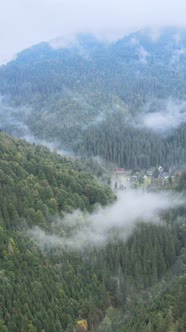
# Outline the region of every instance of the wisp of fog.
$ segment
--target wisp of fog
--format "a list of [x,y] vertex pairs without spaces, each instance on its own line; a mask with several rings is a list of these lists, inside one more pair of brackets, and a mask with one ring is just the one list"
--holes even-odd
[[186,101],[172,100],[174,99],[170,98],[165,100],[153,100],[147,103],[143,108],[143,109],[137,117],[137,121],[136,122],[138,127],[144,127],[159,133],[168,133],[173,130],[177,128],[184,123],[186,123]]
[[62,231],[67,226],[71,227],[71,231],[63,236],[53,233],[48,233],[39,227],[35,227],[28,231],[28,235],[41,249],[60,248],[71,250],[83,250],[89,247],[102,247],[111,241],[119,239],[123,239],[125,241],[135,228],[139,222],[153,223],[157,223],[161,222],[161,215],[168,209],[177,207],[185,203],[180,195],[170,192],[162,192],[156,193],[144,192],[140,190],[127,190],[119,194],[118,198],[115,203],[106,207],[100,207],[94,212],[90,214],[79,211],[76,211],[71,214],[66,214],[63,219],[57,218],[54,222],[55,226]]
[[57,140],[50,142],[44,139],[39,138],[34,135],[29,128],[25,120],[28,115],[30,115],[33,110],[30,106],[13,107],[8,104],[3,104],[3,98],[0,94],[0,129],[3,130],[9,134],[19,138],[27,141],[27,142],[45,146],[51,151],[55,151],[59,154],[68,157],[75,158],[76,156],[73,151],[69,151],[63,148],[62,143],[57,141]]

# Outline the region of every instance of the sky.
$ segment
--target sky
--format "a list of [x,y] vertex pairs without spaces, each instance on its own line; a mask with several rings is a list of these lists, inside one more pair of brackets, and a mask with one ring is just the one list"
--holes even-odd
[[19,51],[32,45],[42,41],[54,39],[61,36],[72,36],[80,32],[85,33],[92,33],[102,38],[115,39],[133,30],[150,25],[156,27],[162,25],[177,25],[181,26],[185,25],[186,0],[96,0],[0,0],[0,38],[1,42],[0,55],[0,62],[12,57]]

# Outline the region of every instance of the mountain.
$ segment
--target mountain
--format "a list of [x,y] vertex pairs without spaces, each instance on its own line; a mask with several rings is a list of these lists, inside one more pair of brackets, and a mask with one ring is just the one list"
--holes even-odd
[[[137,326],[139,331],[162,331],[162,326],[181,332],[185,332],[185,319],[184,315],[185,295],[185,208],[166,211],[160,224],[139,223],[133,233],[126,239],[112,240],[100,247],[89,244],[86,248],[78,248],[74,241],[68,242],[76,230],[80,229],[83,222],[82,215],[76,212],[76,223],[73,223],[73,211],[78,208],[86,213],[96,208],[96,203],[106,204],[113,202],[114,196],[109,188],[98,184],[94,177],[83,170],[80,162],[67,159],[49,151],[46,147],[33,145],[0,132],[0,240],[0,330],[4,332],[42,332],[68,332],[93,331],[128,332],[135,331]],[[185,182],[180,178],[179,190],[183,190]],[[102,214],[102,220],[110,216]]]
[[105,182],[110,183],[109,172],[86,156],[100,156],[107,161],[135,170],[144,169],[140,174],[145,174],[145,168],[160,165],[168,169],[171,165],[183,166],[186,160],[185,45],[185,31],[172,28],[167,28],[155,34],[148,30],[136,32],[114,43],[103,42],[91,36],[80,35],[68,45],[61,39],[36,45],[18,54],[15,60],[0,68],[0,201],[0,332],[158,332],[167,331],[184,332],[186,328],[185,314],[186,232],[186,213],[185,206],[186,172],[179,170],[174,182],[170,181],[166,192],[144,192],[136,190],[112,192]]
[[[116,163],[121,167],[134,168],[146,168],[160,164],[182,164],[186,163],[185,148],[185,137],[179,138],[179,125],[184,137],[185,124],[186,58],[186,30],[167,27],[156,33],[148,29],[130,34],[122,39],[112,43],[98,40],[94,37],[87,35],[80,35],[69,44],[60,39],[47,43],[41,43],[19,53],[16,59],[5,66],[0,66],[0,90],[5,104],[17,108],[12,113],[14,119],[18,119],[26,125],[32,134],[38,138],[56,142],[65,149],[93,156],[99,155],[109,161]],[[160,131],[152,132],[143,118],[145,112],[150,114],[155,113],[155,120],[159,117]],[[181,121],[172,130],[172,122],[177,123],[177,117],[182,113]],[[167,110],[166,103],[170,105],[171,100],[174,114]],[[136,156],[132,148],[134,144],[139,152]],[[137,142],[130,146],[130,142],[137,139]],[[131,134],[132,138],[128,144],[128,138]],[[27,110],[23,110],[22,106],[27,106]],[[123,126],[117,124],[119,120]],[[142,114],[142,119],[137,117]],[[141,126],[135,124],[141,122]],[[112,137],[108,133],[112,131]],[[7,112],[9,117],[11,112]],[[10,134],[12,129],[8,129]],[[108,137],[108,141],[103,137]]]
[[[40,93],[47,94],[60,91],[61,92],[65,89],[79,90],[88,86],[96,88],[97,83],[104,92],[113,94],[116,92],[119,96],[127,100],[127,95],[136,93],[145,98],[148,94],[158,96],[176,96],[185,96],[184,89],[180,84],[184,82],[185,74],[184,70],[186,63],[186,31],[173,28],[167,28],[162,30],[156,38],[151,30],[140,31],[132,34],[114,43],[102,42],[91,36],[87,35],[79,35],[75,41],[64,46],[62,41],[56,41],[41,43],[19,53],[14,61],[10,62],[7,66],[1,66],[1,89],[2,93],[9,93],[13,95],[23,94],[23,90],[26,94],[34,94],[36,87],[43,81],[43,85]],[[14,79],[15,80],[11,81],[10,74],[13,69]],[[32,86],[31,92],[25,85],[26,83]],[[139,91],[140,81],[142,85]]]

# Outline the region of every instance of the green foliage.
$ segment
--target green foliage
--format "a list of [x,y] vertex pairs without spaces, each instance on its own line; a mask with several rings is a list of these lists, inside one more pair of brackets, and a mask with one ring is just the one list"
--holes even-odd
[[[185,314],[186,228],[185,209],[181,208],[174,211],[167,211],[160,225],[139,224],[128,239],[108,243],[106,247],[76,251],[57,248],[46,251],[40,250],[28,235],[29,228],[37,225],[49,231],[55,227],[53,221],[57,217],[63,218],[64,213],[70,213],[76,209],[91,212],[97,204],[105,205],[115,199],[109,187],[99,184],[93,174],[105,180],[102,168],[95,163],[78,160],[74,161],[51,152],[43,146],[30,145],[24,141],[11,138],[0,131],[0,332],[70,332],[78,330],[85,330],[95,332],[145,332],[182,332],[186,330]],[[45,43],[24,51],[13,62],[0,68],[0,90],[3,95],[10,96],[9,102],[15,107],[14,120],[23,121],[36,136],[42,139],[56,140],[66,147],[88,156],[100,156],[121,166],[134,169],[183,163],[186,161],[186,133],[185,124],[168,137],[161,137],[146,130],[134,129],[125,121],[129,112],[137,112],[142,105],[152,97],[166,98],[171,95],[176,98],[185,99],[185,58],[178,64],[168,63],[173,51],[169,44],[170,38],[175,31],[167,31],[158,43],[151,42],[142,32],[109,46],[93,44],[91,52],[84,58],[77,51],[65,50],[55,50]],[[139,62],[139,51],[131,43],[131,37],[137,38],[151,55],[146,64]],[[15,125],[5,130],[21,136],[23,130]],[[177,190],[185,190],[185,172],[178,182]],[[9,116],[10,109],[5,107],[1,113],[2,117]],[[65,229],[59,228],[59,236],[66,236]],[[19,107],[28,104],[30,108]]]
[[179,191],[181,191],[186,190],[186,172],[183,172],[179,178],[178,177],[178,181],[177,188],[175,188]]
[[186,161],[186,126],[182,125],[179,129],[173,132],[171,136],[165,137],[146,129],[137,129],[130,126],[121,112],[114,112],[116,113],[107,116],[99,126],[91,126],[82,134],[84,135],[82,141],[77,143],[74,147],[75,151],[81,154],[85,154],[89,156],[96,156],[98,155],[104,158],[105,160],[113,162],[118,165],[130,169],[141,169],[150,168],[151,166],[164,165],[168,162],[168,165],[181,164]]
[[[75,209],[90,210],[93,208],[94,204],[99,203],[104,205],[108,202],[113,200],[114,197],[110,189],[99,184],[87,173],[81,169],[80,162],[71,161],[54,153],[50,153],[48,149],[43,146],[35,146],[9,137],[1,132],[0,135],[0,150],[1,154],[0,163],[1,172],[0,185],[1,190],[0,194],[2,210],[1,209],[2,220],[9,228],[18,225],[18,220],[23,217],[28,225],[34,225],[44,224],[50,216],[65,211],[70,212]],[[17,154],[22,157],[17,161]]]
[[[100,185],[81,169],[81,163],[69,160],[54,153],[49,152],[45,147],[31,145],[25,142],[10,137],[1,132],[0,137],[1,164],[0,196],[1,202],[0,219],[0,329],[5,332],[26,331],[41,332],[73,331],[78,321],[89,324],[80,328],[86,328],[90,331],[129,332],[138,330],[161,331],[166,325],[183,332],[185,327],[184,313],[184,269],[185,259],[184,250],[186,234],[185,221],[185,210],[179,210],[165,215],[166,221],[161,225],[151,225],[139,224],[134,233],[126,242],[121,241],[110,243],[104,248],[91,248],[83,252],[68,251],[64,249],[52,249],[48,251],[40,251],[27,235],[28,227],[39,225],[48,230],[53,229],[52,216],[62,214],[63,210],[71,211],[77,207],[88,210],[92,210],[95,203],[105,204],[114,198],[109,188]],[[174,275],[183,275],[169,292],[165,291],[160,304],[159,290],[155,290],[166,276],[174,282]],[[152,290],[149,296],[149,307],[144,298],[142,298]],[[176,223],[174,221],[178,213],[182,214]],[[60,235],[64,236],[61,228]]]
[[[24,129],[14,124],[21,122],[27,125],[32,133],[41,139],[58,142],[61,146],[89,156],[100,156],[123,167],[132,168],[147,168],[151,166],[182,164],[186,163],[186,131],[184,125],[167,137],[154,134],[147,130],[136,128],[126,123],[125,118],[131,114],[138,114],[144,104],[155,99],[166,99],[170,97],[177,100],[186,100],[185,70],[186,66],[185,55],[180,55],[176,60],[175,53],[178,48],[174,37],[178,32],[173,28],[168,28],[161,32],[159,40],[154,43],[149,37],[148,31],[138,32],[107,46],[95,40],[89,44],[89,36],[79,36],[78,42],[82,43],[83,57],[77,48],[55,49],[46,43],[42,43],[20,53],[15,60],[0,68],[0,91],[5,97],[9,96],[8,101],[14,107],[12,125],[6,120],[3,128],[12,133],[24,136]],[[145,61],[141,61],[139,54],[139,45],[145,49],[148,55]],[[182,50],[186,47],[185,30],[179,32]],[[10,108],[6,107],[1,117],[9,120]],[[15,153],[15,160],[19,161],[21,155]],[[157,104],[155,109],[160,110]],[[133,44],[133,40],[139,41]]]

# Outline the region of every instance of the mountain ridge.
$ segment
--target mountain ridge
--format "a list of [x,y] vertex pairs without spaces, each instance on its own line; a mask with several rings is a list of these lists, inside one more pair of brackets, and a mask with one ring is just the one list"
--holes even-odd
[[[57,141],[67,149],[79,150],[86,154],[87,150],[84,138],[88,136],[88,140],[95,140],[89,134],[92,125],[99,142],[102,138],[102,132],[108,120],[116,124],[115,129],[112,127],[113,138],[117,137],[119,141],[118,147],[122,145],[121,137],[125,137],[123,127],[119,136],[115,118],[122,118],[121,123],[125,122],[126,114],[130,114],[131,118],[137,114],[143,114],[145,109],[149,107],[149,112],[152,112],[152,101],[155,100],[156,114],[159,110],[159,104],[167,104],[171,96],[174,105],[183,104],[186,99],[186,29],[178,30],[174,28],[165,28],[157,38],[150,35],[149,30],[139,31],[128,36],[114,43],[106,44],[89,36],[79,36],[80,50],[77,45],[67,48],[53,48],[46,42],[35,46],[20,53],[14,61],[0,68],[0,92],[11,105],[16,108],[16,113],[35,137]],[[141,162],[127,162],[123,156],[132,154],[132,150],[122,150],[118,161],[114,158],[115,153],[110,153],[109,161],[118,163],[124,167],[141,167]],[[91,155],[98,155],[107,149],[104,140],[102,149],[98,146],[92,146]],[[171,163],[171,158],[164,159],[158,157],[150,161],[150,165],[155,166],[159,163]],[[173,163],[186,162],[184,150],[179,158],[172,158]],[[29,112],[18,111],[23,104],[29,107]],[[143,141],[139,153],[149,155],[149,150],[143,151]],[[137,129],[133,127],[133,134],[138,136]],[[177,135],[177,131],[172,131],[171,135]],[[149,167],[149,163],[142,163],[145,167]],[[170,115],[165,107],[164,114]],[[176,116],[176,107],[172,107]],[[156,140],[162,139],[161,135]],[[115,142],[110,142],[113,147]],[[166,144],[162,151],[166,150]],[[145,140],[149,140],[147,135]],[[183,150],[185,146],[183,142]],[[102,153],[101,157],[105,157]]]

